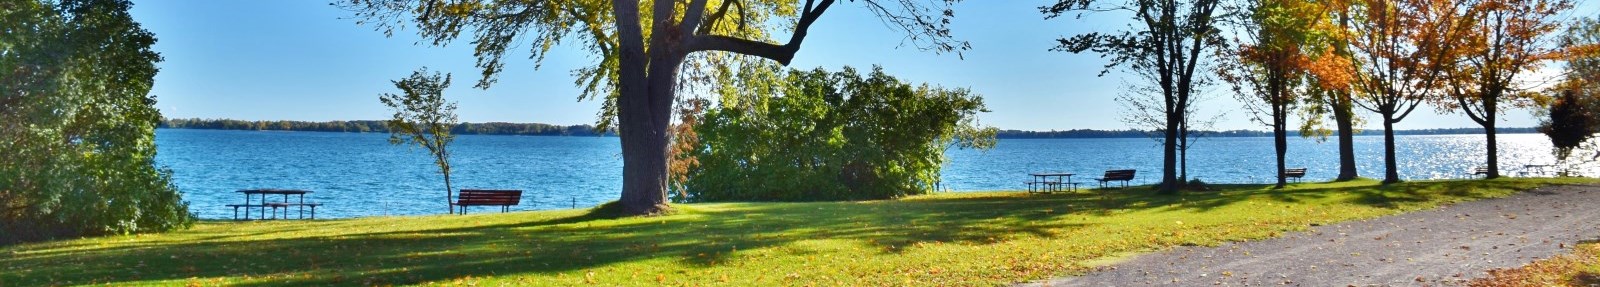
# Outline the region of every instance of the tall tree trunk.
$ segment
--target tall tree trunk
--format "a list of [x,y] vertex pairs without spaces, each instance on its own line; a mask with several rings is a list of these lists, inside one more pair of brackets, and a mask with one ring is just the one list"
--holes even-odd
[[1484,99],[1485,109],[1482,116],[1484,120],[1479,123],[1485,129],[1487,158],[1486,163],[1488,170],[1487,178],[1496,178],[1500,177],[1500,170],[1498,166],[1497,143],[1496,137],[1497,133],[1495,129],[1496,102],[1488,99]]
[[1393,131],[1393,112],[1382,113],[1382,117],[1384,128],[1385,165],[1385,176],[1382,182],[1386,184],[1400,182],[1397,170],[1397,160],[1395,152],[1395,139]]
[[1270,99],[1272,118],[1272,127],[1274,135],[1274,144],[1276,164],[1276,180],[1275,188],[1281,189],[1286,185],[1285,162],[1285,158],[1287,147],[1287,139],[1286,122],[1288,105],[1286,93],[1286,84],[1282,82],[1286,79],[1280,74],[1273,74],[1269,84]]
[[1285,164],[1285,157],[1287,148],[1286,115],[1282,111],[1281,104],[1280,107],[1274,107],[1273,123],[1274,140],[1274,144],[1276,159],[1277,182],[1274,188],[1282,188],[1286,185]]
[[1188,180],[1187,173],[1187,151],[1190,146],[1189,145],[1188,125],[1185,122],[1180,129],[1179,136],[1180,143],[1178,147],[1179,154],[1178,159],[1179,166],[1178,167],[1179,174],[1178,175],[1178,182],[1180,183],[1180,187],[1184,185]]
[[1355,157],[1353,145],[1353,107],[1348,92],[1335,92],[1332,106],[1337,129],[1340,168],[1336,181],[1346,181],[1355,179],[1359,177],[1355,161]]
[[628,214],[656,214],[668,209],[666,202],[669,131],[672,103],[676,96],[677,75],[685,54],[676,51],[673,38],[666,36],[652,37],[652,47],[664,47],[650,52],[650,63],[644,81],[647,85],[640,96],[635,97],[628,103],[621,102],[629,96],[625,94],[619,100],[619,117],[630,113],[620,108],[643,108],[645,112],[634,112],[634,116],[643,116],[647,118],[620,119],[624,128],[622,132],[624,164],[624,186],[620,201]]
[[[663,57],[646,55],[644,39],[638,9],[638,0],[616,0],[612,8],[615,16],[618,42],[618,121],[623,159],[623,189],[619,201],[626,214],[652,214],[665,210],[666,158],[667,138],[666,125],[655,119],[669,117],[673,85],[656,85],[663,78],[672,74],[651,74],[667,63],[650,63]],[[672,47],[657,44],[652,51],[656,55],[663,54]],[[657,24],[656,30],[665,29]],[[656,97],[669,97],[662,100]],[[666,37],[658,36],[654,40]],[[658,104],[665,101],[667,105]]]
[[1179,137],[1179,130],[1181,123],[1181,118],[1176,112],[1168,111],[1165,135],[1165,140],[1163,144],[1163,162],[1162,179],[1159,190],[1160,194],[1178,194],[1177,164]]

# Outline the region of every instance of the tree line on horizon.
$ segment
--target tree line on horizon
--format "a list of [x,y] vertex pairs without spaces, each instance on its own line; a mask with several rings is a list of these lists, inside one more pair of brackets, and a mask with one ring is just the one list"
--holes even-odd
[[[190,118],[188,119],[165,119],[160,122],[158,128],[191,129],[235,130],[281,131],[348,132],[359,132],[389,133],[388,121],[378,120],[328,121],[323,122],[278,120],[272,121],[252,121],[228,119],[208,119]],[[451,134],[476,135],[521,135],[544,136],[616,136],[615,130],[599,131],[592,125],[558,125],[534,123],[485,122],[487,123],[456,123],[450,129]]]
[[[292,121],[288,120],[254,121],[222,119],[181,118],[177,119],[163,119],[157,128],[188,129],[278,131],[291,131],[379,133],[389,133],[388,121],[370,120],[330,121]],[[538,123],[485,122],[481,123],[456,123],[450,130],[451,134],[483,135],[575,136],[616,136],[615,131],[597,132],[594,125],[557,125]],[[1131,129],[1116,130],[1082,129],[1038,131],[1028,130],[1004,129],[996,131],[996,139],[1078,138],[1143,138],[1158,135],[1156,131]],[[1395,135],[1434,135],[1483,134],[1483,128],[1441,128],[1437,129],[1422,129],[1396,130]],[[1191,131],[1195,136],[1210,137],[1273,137],[1271,131],[1241,130],[1201,130]],[[1539,133],[1538,127],[1498,127],[1496,133]],[[1353,134],[1361,136],[1383,135],[1379,130],[1359,130]]]

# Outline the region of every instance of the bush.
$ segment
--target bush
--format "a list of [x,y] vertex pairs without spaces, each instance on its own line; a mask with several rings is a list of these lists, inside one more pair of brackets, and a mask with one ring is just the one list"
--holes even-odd
[[698,164],[686,169],[674,197],[680,202],[725,201],[798,201],[883,199],[931,192],[939,177],[945,150],[951,146],[966,148],[988,148],[994,144],[994,129],[976,127],[975,114],[985,111],[981,98],[964,89],[945,89],[926,86],[911,86],[885,74],[877,67],[865,78],[849,67],[840,72],[794,70],[780,75],[782,79],[770,97],[743,87],[739,92],[752,99],[742,105],[727,103],[707,111],[694,131],[698,138],[691,151],[680,153],[679,160],[690,158]]

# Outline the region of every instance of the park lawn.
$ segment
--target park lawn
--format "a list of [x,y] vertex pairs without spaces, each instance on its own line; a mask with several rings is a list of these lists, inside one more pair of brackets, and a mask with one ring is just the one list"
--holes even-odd
[[1035,196],[1019,192],[947,193],[894,200],[855,202],[681,204],[671,216],[615,218],[602,209],[299,221],[237,222],[209,221],[179,232],[71,240],[0,247],[0,286],[110,284],[117,285],[581,285],[677,285],[738,286],[797,285],[993,285],[1074,274],[1128,255],[1183,245],[1216,245],[1224,242],[1268,238],[1320,224],[1382,216],[1463,201],[1503,196],[1547,184],[1594,183],[1589,179],[1516,179],[1409,182],[1382,187],[1373,181],[1295,184],[1281,191],[1258,185],[1219,186],[1223,191],[1187,193],[1181,196],[1159,196],[1145,187]]

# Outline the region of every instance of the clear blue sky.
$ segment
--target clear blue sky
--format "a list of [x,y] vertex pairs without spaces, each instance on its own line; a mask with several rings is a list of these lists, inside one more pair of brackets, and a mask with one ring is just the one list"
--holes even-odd
[[[406,76],[415,68],[424,66],[456,75],[455,85],[445,95],[458,101],[462,121],[536,122],[568,125],[594,123],[600,103],[575,100],[578,92],[568,71],[591,64],[593,57],[577,49],[557,48],[538,71],[524,53],[508,56],[508,64],[498,83],[488,90],[471,89],[478,75],[469,42],[463,40],[443,48],[420,45],[409,31],[399,31],[390,39],[368,26],[357,26],[345,12],[320,1],[135,1],[133,16],[160,39],[154,48],[164,56],[153,92],[165,117],[229,118],[251,120],[347,120],[387,118],[389,113],[376,99],[380,93],[395,91],[389,81]],[[1078,55],[1047,51],[1058,37],[1096,30],[1109,31],[1122,27],[1113,17],[1061,18],[1045,21],[1036,8],[1050,1],[969,1],[956,7],[955,35],[973,45],[962,60],[953,54],[938,55],[901,44],[903,36],[884,26],[855,2],[842,2],[819,19],[791,67],[801,68],[882,65],[890,74],[914,82],[926,82],[949,87],[967,87],[984,96],[992,112],[979,116],[984,123],[1005,129],[1044,130],[1127,128],[1119,119],[1121,106],[1114,101],[1123,77],[1118,73],[1096,77],[1105,61],[1093,54]],[[1265,129],[1248,120],[1249,116],[1230,95],[1219,94],[1201,105],[1202,114],[1228,113],[1219,129]],[[1402,128],[1475,127],[1461,114],[1438,115],[1431,107],[1422,107],[1398,126]],[[1532,126],[1537,122],[1527,110],[1508,111],[1501,126]],[[1587,4],[1582,14],[1593,15],[1600,11]]]

